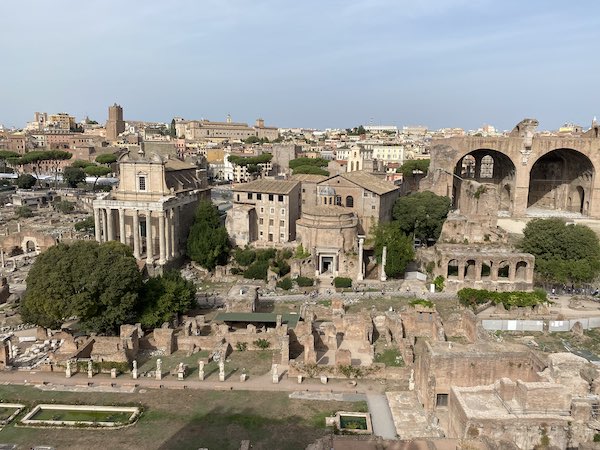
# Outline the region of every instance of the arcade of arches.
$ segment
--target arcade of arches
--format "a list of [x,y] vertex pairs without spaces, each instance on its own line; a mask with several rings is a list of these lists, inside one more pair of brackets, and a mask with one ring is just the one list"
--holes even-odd
[[584,134],[564,136],[549,136],[536,134],[537,120],[525,119],[508,136],[490,137],[469,136],[438,139],[434,140],[430,153],[431,159],[429,174],[420,184],[420,190],[430,190],[438,194],[452,197],[454,208],[461,210],[461,186],[465,180],[472,180],[482,184],[495,185],[497,208],[501,215],[522,217],[545,211],[554,211],[558,214],[579,215],[600,218],[600,197],[600,179],[595,176],[596,168],[600,167],[600,127],[594,127]]
[[488,289],[492,286],[499,291],[531,290],[533,286],[534,255],[524,253],[515,253],[509,249],[499,248],[489,248],[485,249],[464,247],[459,249],[454,245],[441,244],[437,246],[434,276],[439,275],[443,276],[449,289],[461,287],[484,288]]

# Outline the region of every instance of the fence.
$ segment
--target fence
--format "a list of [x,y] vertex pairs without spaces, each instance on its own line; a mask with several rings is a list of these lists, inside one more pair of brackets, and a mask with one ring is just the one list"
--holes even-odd
[[482,325],[485,330],[492,331],[548,331],[553,332],[570,331],[577,322],[581,324],[583,329],[587,329],[600,328],[600,317],[593,317],[589,318],[579,318],[564,320],[518,320],[496,319],[482,320]]

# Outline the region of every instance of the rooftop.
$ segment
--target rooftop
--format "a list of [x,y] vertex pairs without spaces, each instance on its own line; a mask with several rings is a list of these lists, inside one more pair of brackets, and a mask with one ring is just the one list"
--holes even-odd
[[241,183],[234,186],[233,190],[237,192],[252,192],[278,194],[289,194],[299,183],[299,181],[292,181],[272,180],[263,179],[245,183]]
[[[398,190],[399,188],[391,183],[385,181],[376,176],[366,172],[358,171],[353,172],[348,172],[337,175],[365,189],[375,193],[381,195]],[[328,179],[335,178],[332,177]]]

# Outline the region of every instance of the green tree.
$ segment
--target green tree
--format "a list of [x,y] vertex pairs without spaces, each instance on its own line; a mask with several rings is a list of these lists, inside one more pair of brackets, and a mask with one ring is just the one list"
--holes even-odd
[[187,252],[189,257],[203,267],[209,270],[213,270],[216,266],[225,264],[231,247],[228,234],[225,228],[221,223],[218,210],[210,201],[201,201],[196,211],[194,222],[190,229],[187,244]]
[[9,160],[11,160],[19,158],[21,156],[17,153],[12,151],[4,150],[0,150],[0,165],[4,168],[6,168],[7,164],[9,164]]
[[163,275],[149,279],[143,286],[140,293],[139,315],[139,319],[143,327],[148,328],[155,328],[172,319],[174,315],[185,313],[191,308],[195,295],[196,290],[193,282],[184,279],[178,271],[170,270]]
[[18,177],[15,182],[18,188],[23,189],[31,189],[37,182],[37,180],[33,175],[29,174],[23,174],[19,176]]
[[20,206],[15,209],[15,214],[17,218],[28,218],[33,216],[33,211],[27,206]]
[[429,168],[430,160],[428,159],[418,159],[414,160],[408,160],[401,165],[397,170],[397,173],[402,173],[404,178],[406,178],[414,176],[415,172],[420,172],[424,174],[427,174]]
[[83,169],[88,166],[92,165],[96,165],[93,162],[81,160],[76,160],[71,163],[70,167]]
[[96,162],[100,164],[108,165],[109,166],[117,161],[117,157],[115,154],[109,153],[105,153],[107,154],[102,154],[97,156],[95,159]]
[[292,170],[294,175],[299,174],[312,174],[316,175],[329,176],[330,172],[326,170],[319,167],[310,165],[305,165],[307,166],[298,166]]
[[71,202],[63,200],[59,201],[55,201],[52,205],[55,210],[60,212],[66,214],[73,212],[75,208],[75,204],[72,202]]
[[535,219],[529,222],[523,232],[524,236],[521,245],[522,251],[535,255],[535,271],[542,281],[547,282],[574,283],[590,282],[600,274],[600,243],[598,237],[589,227],[582,225],[567,225],[564,220],[557,218],[549,219]]
[[74,226],[74,230],[84,232],[89,234],[93,234],[95,230],[95,224],[94,217],[90,216],[89,216],[84,219],[75,223]]
[[66,151],[58,150],[51,150],[46,152],[45,159],[47,161],[51,161],[53,166],[53,171],[55,175],[55,180],[54,185],[56,189],[58,182],[58,169],[61,161],[68,160],[72,158],[72,153]]
[[425,191],[408,195],[397,199],[393,209],[393,217],[398,223],[399,229],[405,234],[410,235],[423,240],[431,239],[438,240],[444,222],[448,214],[451,202],[449,198],[443,196],[439,196],[429,191]]
[[58,328],[68,317],[75,316],[79,318],[82,329],[92,332],[115,333],[120,325],[135,320],[135,309],[141,284],[141,276],[130,248],[116,241],[112,241],[102,244],[92,241],[78,241],[71,245],[61,243],[50,248],[38,256],[27,277],[27,288],[21,306],[21,314],[24,321],[51,328]]
[[88,165],[83,169],[86,174],[95,178],[93,185],[93,189],[95,192],[97,182],[100,177],[105,176],[111,173],[111,169],[107,167],[100,166],[94,165]]
[[67,183],[69,187],[74,188],[80,183],[85,182],[86,176],[84,170],[81,168],[70,166],[63,169],[63,180]]
[[323,158],[314,158],[301,157],[289,161],[289,167],[294,170],[301,166],[327,167],[329,162],[329,161]]
[[393,278],[401,277],[404,273],[409,262],[414,259],[414,248],[412,238],[404,234],[396,221],[391,223],[379,224],[375,231],[375,242],[374,246],[377,259],[380,263],[383,251],[383,247],[387,247],[385,271],[387,276]]

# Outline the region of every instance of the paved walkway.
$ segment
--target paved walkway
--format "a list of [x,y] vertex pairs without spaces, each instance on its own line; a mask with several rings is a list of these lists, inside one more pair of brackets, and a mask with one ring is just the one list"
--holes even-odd
[[399,391],[397,392],[387,392],[386,395],[391,411],[393,418],[393,424],[398,436],[402,439],[431,438],[442,437],[443,434],[439,428],[432,426],[429,422],[426,412],[419,401],[414,391]]
[[386,396],[383,394],[367,393],[367,400],[372,422],[373,430],[374,434],[383,438],[392,440],[396,439],[396,429]]

